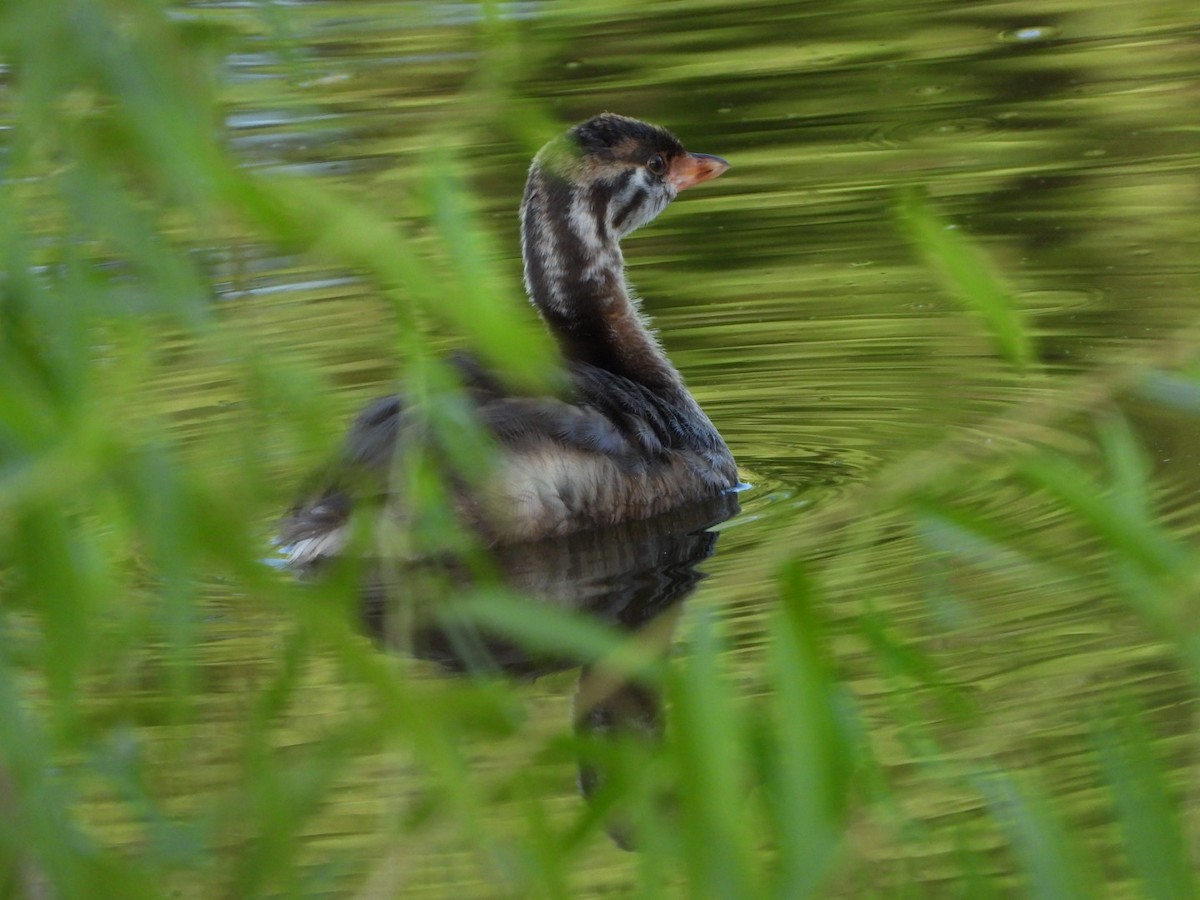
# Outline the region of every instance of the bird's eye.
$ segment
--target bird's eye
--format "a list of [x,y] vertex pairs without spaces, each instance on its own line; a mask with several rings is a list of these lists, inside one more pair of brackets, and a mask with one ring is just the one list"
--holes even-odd
[[646,166],[651,173],[656,176],[660,176],[664,175],[667,169],[667,165],[665,160],[661,154],[655,154],[647,161]]

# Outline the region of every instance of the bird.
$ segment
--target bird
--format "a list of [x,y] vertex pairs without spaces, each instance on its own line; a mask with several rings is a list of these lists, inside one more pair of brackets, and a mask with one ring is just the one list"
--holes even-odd
[[[486,543],[494,546],[541,540],[651,517],[737,489],[740,480],[732,452],[667,356],[627,279],[620,240],[658,216],[679,192],[721,176],[730,164],[718,156],[689,152],[667,128],[608,112],[579,123],[546,144],[532,160],[519,210],[525,291],[561,352],[566,387],[551,397],[515,393],[473,357],[460,353],[449,360],[470,400],[472,414],[497,450],[484,484],[458,484],[451,491],[457,516]],[[393,477],[395,456],[423,433],[403,395],[372,402],[354,421],[334,462],[318,475],[281,522],[277,541],[287,566],[305,570],[346,552],[355,508],[369,507],[394,520],[404,518],[405,500]]]

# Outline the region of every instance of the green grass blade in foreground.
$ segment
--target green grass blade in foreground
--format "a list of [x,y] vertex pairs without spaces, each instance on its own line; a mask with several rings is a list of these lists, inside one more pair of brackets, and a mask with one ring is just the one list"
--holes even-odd
[[848,801],[847,795],[854,758],[836,685],[823,651],[823,627],[816,610],[818,600],[814,585],[798,562],[791,563],[779,577],[784,601],[771,623],[771,681],[775,690],[767,701],[770,712],[760,724],[760,751],[764,757],[764,799],[779,853],[779,870],[775,896],[782,898],[817,897],[824,878],[833,866],[842,837]]
[[1022,546],[1018,539],[1023,532],[994,514],[984,516],[971,509],[953,505],[939,498],[919,498],[913,510],[918,536],[936,561],[947,562],[955,568],[967,566],[998,576],[1021,580],[1046,580],[1064,577],[1065,569],[1060,561],[1045,553],[1039,554],[1036,548]]
[[500,375],[528,388],[545,390],[553,373],[557,358],[552,341],[526,300],[522,289],[504,276],[497,261],[503,257],[488,231],[479,227],[459,165],[443,152],[426,162],[426,181],[430,218],[446,252],[448,264],[441,267],[443,296],[448,298],[461,333],[472,337],[474,342],[499,368]]
[[369,274],[385,293],[407,328],[412,328],[411,310],[416,307],[467,340],[488,359],[502,362],[509,377],[523,385],[544,387],[553,374],[553,356],[547,335],[539,329],[523,300],[505,304],[503,296],[517,292],[500,290],[498,276],[455,274],[454,269],[485,264],[470,260],[456,245],[450,226],[467,226],[466,203],[454,181],[440,176],[432,181],[432,198],[442,226],[438,232],[444,266],[431,261],[401,224],[369,206],[325,185],[308,180],[282,176],[258,177],[238,172],[226,172],[221,178],[222,193],[232,208],[279,242]]
[[1149,528],[1156,528],[1150,484],[1153,473],[1147,455],[1140,445],[1127,420],[1119,416],[1112,416],[1101,420],[1098,424],[1098,432],[1112,487],[1111,501],[1114,513],[1122,518],[1134,520]]
[[1017,467],[1017,473],[1028,482],[1047,491],[1069,509],[1121,558],[1134,564],[1152,579],[1166,579],[1181,575],[1188,567],[1187,554],[1145,516],[1129,515],[1129,504],[1116,502],[1112,489],[1099,483],[1075,463],[1061,456],[1044,454],[1024,461]]
[[920,190],[910,189],[903,193],[897,206],[899,226],[906,237],[921,253],[926,262],[939,273],[945,290],[963,306],[978,313],[983,319],[1002,354],[1018,368],[1023,368],[1030,362],[1033,352],[1031,340],[1011,292],[1005,287],[1000,275],[983,252],[960,231],[939,217],[929,206]]
[[1200,628],[1193,610],[1194,585],[1200,565],[1196,552],[1175,538],[1155,516],[1148,482],[1149,470],[1127,425],[1117,419],[1101,425],[1101,440],[1111,476],[1107,483],[1099,481],[1077,464],[1061,456],[1046,453],[1024,460],[1017,468],[1018,476],[1050,493],[1107,545],[1116,583],[1126,601],[1175,646],[1186,661],[1195,680],[1200,684]]
[[720,661],[727,657],[727,646],[718,638],[712,614],[703,608],[695,618],[684,658],[672,671],[669,681],[673,729],[670,740],[679,778],[680,822],[684,868],[692,886],[691,896],[743,898],[762,896],[756,883],[750,845],[746,722],[735,701],[732,684]]
[[642,648],[625,633],[602,625],[587,616],[514,594],[502,589],[477,588],[467,596],[449,603],[438,613],[438,620],[450,628],[467,623],[497,636],[515,640],[528,652],[587,663],[599,662],[631,677],[652,677],[661,670],[661,663],[654,652]]
[[136,861],[128,862],[102,851],[76,822],[73,815],[79,799],[70,792],[65,779],[51,768],[53,740],[28,709],[29,704],[17,684],[16,670],[8,656],[5,636],[0,632],[0,737],[0,860],[0,875],[10,874],[16,885],[0,883],[0,888],[20,887],[13,895],[30,897],[51,896],[74,900],[88,900],[95,897],[127,897],[133,900],[162,896],[142,876]]
[[1142,884],[1146,896],[1155,900],[1179,900],[1200,896],[1200,887],[1190,859],[1181,821],[1161,764],[1155,755],[1145,723],[1125,703],[1098,725],[1096,739],[1100,759],[1113,800],[1127,858],[1131,868]]
[[[331,650],[341,671],[340,678],[350,688],[366,715],[346,721],[361,724],[365,740],[375,730],[383,740],[412,755],[423,774],[421,784],[430,797],[432,817],[459,830],[483,869],[508,879],[511,835],[498,833],[485,814],[491,796],[484,788],[486,774],[473,769],[462,738],[481,729],[490,730],[510,716],[503,703],[506,693],[481,697],[469,681],[412,678],[390,658],[361,636],[357,621],[344,610],[337,609],[328,596],[297,597],[297,618],[316,647]],[[327,756],[331,763],[362,756],[362,750],[338,734],[344,727],[338,726],[327,741],[299,759],[302,766],[314,753],[320,765],[324,750],[332,742],[336,754]],[[420,831],[413,831],[405,840],[418,850],[422,847]]]
[[1008,836],[1025,877],[1022,895],[1042,900],[1087,900],[1097,895],[1088,872],[1096,869],[1080,864],[1079,849],[1050,811],[1046,801],[1019,786],[1012,775],[1005,772],[995,772],[978,777],[977,783],[992,813]]

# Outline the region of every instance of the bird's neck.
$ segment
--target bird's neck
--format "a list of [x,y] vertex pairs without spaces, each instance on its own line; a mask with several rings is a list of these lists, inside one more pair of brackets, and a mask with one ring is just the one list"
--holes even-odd
[[522,208],[522,243],[526,287],[531,299],[557,340],[566,359],[591,364],[658,390],[682,387],[682,381],[649,328],[626,284],[623,258],[618,239],[607,223],[608,194],[599,187],[583,187],[535,171],[530,175]]

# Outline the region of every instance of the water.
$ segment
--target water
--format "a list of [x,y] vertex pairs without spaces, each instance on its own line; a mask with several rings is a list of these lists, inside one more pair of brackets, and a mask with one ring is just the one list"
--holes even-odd
[[[408,173],[431,149],[420,142],[432,123],[462,140],[472,182],[510,278],[520,273],[515,213],[534,135],[479,129],[456,89],[488,64],[520,65],[522,92],[564,126],[607,109],[667,125],[693,150],[725,156],[734,166],[722,179],[683,196],[655,223],[625,243],[631,274],[671,354],[753,484],[700,568],[708,574],[681,608],[677,630],[706,607],[724,610],[731,632],[730,665],[748,694],[763,689],[756,667],[777,564],[791,553],[833,561],[837,593],[827,599],[839,670],[868,715],[883,764],[913,790],[901,799],[931,830],[923,860],[897,860],[887,835],[856,834],[857,851],[877,866],[878,884],[925,882],[932,892],[953,865],[955,828],[971,828],[974,800],[922,783],[903,731],[882,715],[896,702],[849,625],[878,604],[912,644],[937,655],[943,676],[963,690],[978,712],[969,732],[947,725],[945,737],[964,760],[1040,758],[1063,782],[1062,804],[1083,821],[1094,811],[1078,705],[1130,689],[1154,712],[1172,758],[1194,715],[1168,649],[1127,610],[1060,576],[1099,563],[1101,549],[1004,477],[961,484],[961,497],[1038,524],[1041,555],[1012,565],[1046,567],[1038,590],[1015,586],[994,564],[970,567],[933,521],[923,531],[894,533],[859,485],[891,484],[948,441],[983,452],[1012,437],[1014,403],[1059,396],[1068,380],[1122,354],[1151,353],[1195,317],[1200,272],[1197,20],[1191,3],[783,3],[692,3],[613,5],[607,14],[508,4],[504,24],[523,28],[523,58],[489,58],[476,39],[480,11],[473,4],[303,3],[287,9],[290,60],[249,30],[227,62],[230,140],[249,165],[341,182],[411,224]],[[245,246],[213,265],[227,317],[289,353],[318,363],[333,385],[341,423],[366,399],[388,391],[395,371],[392,315],[360,280]],[[896,228],[893,210],[898,190],[923,185],[933,206],[983,247],[1007,279],[1036,338],[1038,363],[1021,373],[1001,358],[981,323],[949,298]],[[344,868],[326,873],[330,885],[372,869],[377,830],[395,799],[420,792],[399,760],[364,759],[307,837],[314,861],[336,849]],[[530,766],[530,777],[568,809],[578,803],[570,759],[527,759],[569,715],[577,674],[565,669],[529,683],[525,728],[468,747],[480,769]],[[1194,533],[1200,475],[1196,421],[1134,396],[1125,404],[1146,438],[1172,519]],[[269,626],[239,617],[236,601],[214,592],[213,608],[228,634],[206,651],[214,682],[212,772],[196,772],[194,789],[220,782],[220,719],[231,713],[238,668],[277,652]],[[448,835],[405,861],[408,896],[494,896],[462,848]],[[185,434],[209,422],[226,388],[185,369],[160,391]],[[608,846],[594,847],[571,877],[581,895],[619,895],[631,863]],[[322,733],[322,717],[345,701],[315,673],[314,706],[295,726],[297,744]],[[1030,424],[1026,436],[1079,448],[1089,426],[1084,415],[1053,432]],[[262,23],[237,5],[192,4],[189,15]],[[835,559],[849,547],[870,547],[871,595],[861,573]],[[852,536],[834,538],[822,525],[849,518]],[[912,541],[926,542],[925,564],[913,565]],[[929,606],[930,584],[941,585],[942,606]],[[491,814],[517,815],[500,800]]]

